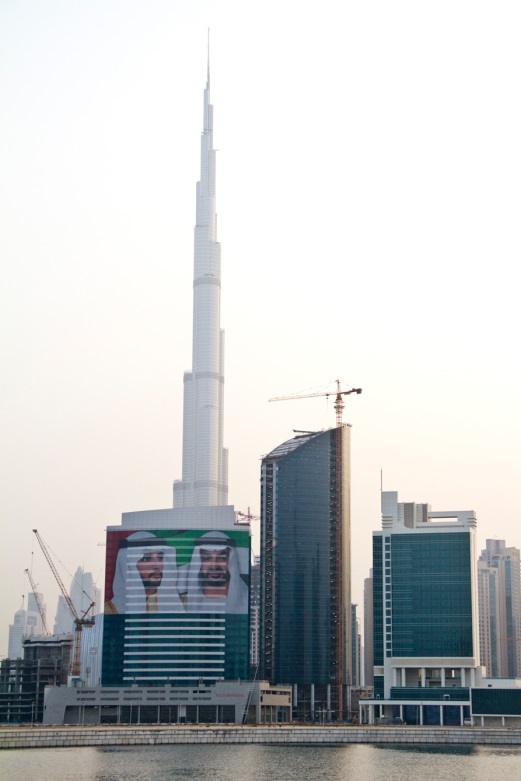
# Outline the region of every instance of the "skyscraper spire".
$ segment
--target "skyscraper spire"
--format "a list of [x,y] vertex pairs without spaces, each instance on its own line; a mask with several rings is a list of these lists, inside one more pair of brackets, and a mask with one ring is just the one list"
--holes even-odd
[[174,507],[226,505],[228,501],[228,452],[223,446],[224,357],[224,332],[220,327],[220,296],[221,278],[220,245],[217,240],[215,198],[216,153],[213,147],[213,108],[210,99],[209,38],[207,80],[204,97],[203,131],[201,137],[201,161],[200,180],[196,186],[196,222],[194,236],[193,329],[192,370],[184,374],[183,439],[182,480],[174,480]]
[[207,85],[209,88],[210,80],[210,29],[208,28],[207,50]]

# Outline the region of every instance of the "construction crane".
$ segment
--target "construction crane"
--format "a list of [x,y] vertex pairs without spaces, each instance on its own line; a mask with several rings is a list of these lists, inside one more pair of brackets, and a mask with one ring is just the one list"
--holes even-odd
[[38,607],[39,612],[41,617],[42,623],[44,629],[44,633],[46,636],[50,636],[50,634],[46,621],[45,611],[41,602],[39,594],[37,591],[37,587],[32,577],[30,570],[26,568],[25,572],[27,575],[31,584],[33,594]]
[[250,507],[248,507],[248,511],[246,514],[240,511],[236,511],[236,524],[247,524],[254,520],[260,520],[260,516],[254,515],[251,512]]
[[270,398],[269,402],[284,400],[300,399],[316,397],[324,397],[335,396],[334,406],[336,415],[336,427],[342,426],[342,412],[344,408],[344,402],[342,397],[354,393],[359,394],[363,393],[361,388],[353,388],[346,390],[341,390],[341,382],[336,380],[336,391],[319,392],[300,394]]
[[74,637],[73,654],[70,669],[72,677],[79,677],[81,670],[81,660],[80,656],[82,631],[84,626],[90,627],[94,625],[95,621],[94,616],[88,618],[87,615],[91,609],[96,605],[92,602],[82,616],[79,615],[66,589],[43,541],[37,530],[32,529],[48,562],[66,603],[74,619],[75,628]]

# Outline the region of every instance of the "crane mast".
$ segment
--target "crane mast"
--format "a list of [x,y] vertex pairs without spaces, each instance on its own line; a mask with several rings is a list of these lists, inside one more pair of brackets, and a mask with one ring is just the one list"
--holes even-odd
[[317,392],[269,398],[269,402],[317,397],[324,397],[335,396],[335,400],[334,405],[336,417],[336,428],[342,426],[342,412],[344,408],[344,402],[342,397],[354,393],[359,394],[363,393],[361,388],[353,388],[346,390],[341,390],[341,384],[340,380],[336,380],[336,391]]
[[33,594],[39,611],[43,626],[45,635],[50,637],[50,633],[46,621],[45,611],[41,602],[39,595],[37,591],[37,587],[32,577],[30,570],[26,568],[25,572],[27,575],[31,584]]
[[79,615],[66,589],[43,541],[37,530],[33,529],[35,535],[51,569],[66,603],[74,619],[75,629],[74,638],[73,655],[71,663],[70,672],[73,677],[79,677],[81,670],[81,634],[84,626],[93,626],[95,622],[94,616],[87,618],[87,614],[96,604],[92,602],[82,616]]
[[236,511],[236,523],[245,525],[250,524],[254,520],[260,520],[260,516],[254,515],[250,512],[252,511],[249,506],[247,514],[241,511]]

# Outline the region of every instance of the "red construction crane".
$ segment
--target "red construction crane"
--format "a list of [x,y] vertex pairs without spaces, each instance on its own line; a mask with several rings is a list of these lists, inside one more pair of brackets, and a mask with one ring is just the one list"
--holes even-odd
[[42,623],[44,630],[44,634],[47,636],[51,636],[46,621],[45,611],[41,602],[39,594],[37,591],[37,587],[33,579],[29,569],[24,570],[30,581],[32,589],[33,594],[38,607],[39,612],[41,617]]
[[334,405],[336,416],[336,427],[342,426],[342,412],[344,407],[343,396],[353,393],[359,394],[363,392],[361,388],[353,388],[346,390],[341,390],[341,382],[336,379],[336,391],[319,392],[300,394],[270,398],[268,401],[270,402],[282,400],[287,400],[308,398],[315,397],[324,397],[335,396],[335,401]]
[[84,626],[93,626],[95,622],[94,616],[86,617],[90,610],[96,605],[93,601],[81,617],[80,617],[69,595],[66,590],[57,570],[43,541],[37,530],[32,529],[47,560],[64,598],[69,609],[74,619],[75,628],[73,654],[70,670],[72,677],[79,677],[81,669],[81,660],[80,656],[81,648],[81,634]]

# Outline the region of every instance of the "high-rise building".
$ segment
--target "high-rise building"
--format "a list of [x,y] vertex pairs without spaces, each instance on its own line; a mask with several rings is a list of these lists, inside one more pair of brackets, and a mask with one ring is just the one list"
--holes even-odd
[[[78,566],[72,579],[69,591],[69,595],[74,606],[79,616],[83,616],[88,611],[88,615],[91,616],[99,613],[101,609],[101,590],[95,585],[92,573],[84,571],[82,567]],[[57,605],[54,627],[54,634],[70,633],[74,630],[74,619],[63,595],[59,595]],[[91,602],[94,602],[94,607],[90,609]]]
[[260,609],[260,556],[255,556],[250,571],[250,666],[253,679],[256,679],[259,662],[259,633],[261,620]]
[[249,611],[250,525],[237,523],[233,506],[227,505],[227,453],[223,446],[223,334],[220,328],[220,247],[216,239],[215,184],[215,151],[213,147],[213,108],[210,102],[209,70],[204,96],[204,120],[201,141],[201,173],[197,188],[193,296],[193,370],[185,375],[182,480],[174,483],[174,508],[123,514],[121,526],[108,526],[102,662],[102,685],[125,686],[134,683],[143,686],[193,686],[212,684],[221,679],[247,679],[249,670]]
[[506,547],[505,540],[493,539],[486,539],[486,549],[482,550],[478,563],[479,615],[481,662],[487,669],[487,675],[494,677],[512,678],[521,677],[521,584],[520,549],[513,547]]
[[260,677],[273,683],[291,683],[294,688],[293,702],[295,715],[300,719],[334,720],[343,719],[345,686],[351,684],[350,520],[350,426],[343,426],[330,430],[300,435],[280,445],[263,458],[261,470],[261,582]]
[[[13,622],[9,627],[8,646],[8,658],[12,659],[23,658],[23,641],[25,637],[40,636],[44,634],[44,629],[36,598],[33,592],[29,592],[27,606],[27,610],[23,609],[16,611]],[[38,592],[38,598],[45,614],[46,608],[42,592]]]
[[374,663],[373,640],[373,588],[372,569],[369,578],[364,579],[364,669],[363,682],[365,686],[373,686],[374,678]]
[[501,626],[502,622],[499,577],[499,567],[491,567],[480,557],[477,564],[478,581],[479,628],[480,656],[481,664],[485,667],[488,677],[501,677],[501,671],[506,665],[506,660],[503,655],[504,645],[502,641]]
[[354,686],[361,686],[361,641],[360,622],[357,613],[357,605],[353,604],[351,607],[351,617],[352,621],[351,636],[352,653],[351,672],[351,684]]
[[[385,491],[382,495],[382,531],[373,532],[373,616],[374,638],[374,690],[379,714],[404,719],[407,723],[436,724],[462,724],[469,714],[470,688],[479,684],[481,673],[479,658],[475,542],[476,517],[473,511],[451,511],[433,512],[428,504],[399,503],[397,492]],[[369,721],[376,714],[373,709]]]
[[122,525],[107,529],[106,596],[103,639],[102,685],[123,686],[133,683],[144,686],[164,685],[193,686],[199,683],[212,684],[221,679],[247,679],[249,670],[249,600],[250,528],[236,523],[233,507],[171,509],[123,514]]
[[228,501],[228,454],[223,445],[224,374],[224,332],[220,326],[221,251],[217,238],[216,193],[216,151],[213,147],[213,107],[210,101],[210,75],[208,66],[207,84],[204,93],[204,118],[201,139],[201,171],[196,193],[196,220],[194,240],[193,323],[192,370],[184,374],[183,440],[182,480],[174,480],[174,507],[181,507],[226,505]]

